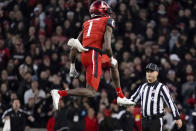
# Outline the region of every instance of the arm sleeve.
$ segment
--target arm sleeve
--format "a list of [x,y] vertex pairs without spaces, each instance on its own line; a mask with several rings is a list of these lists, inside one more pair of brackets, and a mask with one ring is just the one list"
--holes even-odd
[[161,92],[164,99],[164,101],[170,109],[175,120],[179,119],[180,117],[177,107],[172,98],[170,95],[168,87],[164,85],[165,86],[162,86]]
[[109,26],[113,28],[111,29],[115,29],[115,23],[114,19],[109,18],[107,21],[106,27],[107,26]]
[[143,86],[144,85],[140,85],[138,89],[136,91],[131,97],[130,100],[136,103],[141,99],[141,94],[140,96],[141,89]]
[[8,110],[6,110],[3,114],[1,118],[2,122],[4,122],[4,118],[7,116],[9,116],[10,110],[9,108]]
[[28,117],[32,114],[31,113],[26,111],[22,109],[19,109],[19,110],[23,115],[24,116],[27,118]]
[[1,118],[2,120],[9,114],[7,113],[9,112],[5,111],[2,116]]

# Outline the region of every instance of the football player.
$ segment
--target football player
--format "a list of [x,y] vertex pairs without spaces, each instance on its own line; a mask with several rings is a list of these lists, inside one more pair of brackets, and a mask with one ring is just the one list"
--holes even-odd
[[[111,75],[115,85],[115,89],[117,94],[117,103],[120,105],[129,105],[136,104],[127,99],[123,94],[121,89],[120,80],[117,60],[113,56],[113,54],[111,46],[111,42],[112,32],[115,27],[115,22],[110,16],[112,13],[110,6],[104,1],[99,0],[92,3],[89,10],[91,17],[91,19],[84,22],[82,31],[79,35],[77,39],[73,39],[73,38],[68,41],[68,45],[72,47],[71,51],[71,55],[70,77],[77,77],[78,73],[75,68],[75,62],[78,51],[81,52],[81,60],[82,64],[86,69],[86,88],[79,88],[67,90],[52,90],[51,93],[53,100],[53,104],[56,111],[58,108],[59,99],[64,96],[71,95],[80,96],[84,96],[93,97],[98,89],[99,84],[102,70],[102,68],[109,68],[111,71]],[[104,44],[106,54],[103,54],[102,48]]]

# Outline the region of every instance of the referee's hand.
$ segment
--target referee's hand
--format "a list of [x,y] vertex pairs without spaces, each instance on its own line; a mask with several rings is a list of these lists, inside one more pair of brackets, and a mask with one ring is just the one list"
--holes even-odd
[[180,119],[176,120],[176,123],[179,130],[182,126],[182,121],[183,120]]

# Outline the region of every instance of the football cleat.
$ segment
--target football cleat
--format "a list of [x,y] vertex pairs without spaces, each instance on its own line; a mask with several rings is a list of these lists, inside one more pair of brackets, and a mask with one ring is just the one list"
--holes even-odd
[[121,97],[117,97],[117,104],[121,106],[129,106],[136,105],[136,103],[132,101],[131,100],[126,98],[127,97],[119,98]]
[[84,52],[90,50],[85,48],[84,48],[78,39],[71,38],[70,40],[69,38],[68,45],[70,46],[77,49],[79,52]]
[[54,89],[52,91],[51,89],[51,94],[53,101],[53,105],[55,110],[58,110],[59,101],[61,97],[60,96],[58,93],[58,90]]

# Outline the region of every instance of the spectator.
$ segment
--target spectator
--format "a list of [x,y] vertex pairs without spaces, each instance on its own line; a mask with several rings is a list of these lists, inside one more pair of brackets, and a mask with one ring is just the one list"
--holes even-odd
[[8,84],[8,75],[7,70],[2,70],[0,79],[2,83],[3,82],[4,82]]
[[68,120],[70,123],[69,122],[70,130],[73,131],[83,131],[85,129],[84,118],[83,114],[82,113],[81,107],[77,101],[75,101],[71,107],[70,105],[70,108],[68,116]]
[[6,106],[10,105],[6,102],[9,101],[10,101],[9,95],[10,93],[8,88],[7,83],[2,83],[0,87],[0,91],[2,96],[1,95],[2,99],[2,101]]
[[[53,129],[54,131],[59,130],[71,131],[70,126],[70,122],[68,118],[69,114],[68,114],[69,112],[68,105],[65,104],[69,104],[61,100],[60,105],[59,103],[60,109],[60,111],[55,113],[54,120],[55,124],[54,122],[54,127]],[[73,120],[75,119],[76,121],[76,118],[73,118]],[[74,127],[77,128],[79,127]]]
[[54,117],[51,117],[48,121],[46,128],[47,128],[47,131],[54,131],[54,127],[55,121]]
[[24,103],[27,104],[30,98],[34,98],[35,99],[35,103],[37,103],[41,101],[41,99],[45,98],[46,96],[44,91],[40,89],[39,88],[39,84],[37,80],[33,80],[31,83],[31,88],[26,91],[25,90],[24,97]]
[[103,121],[102,119],[99,125],[99,131],[108,131],[108,130],[112,131],[116,130],[120,130],[123,128],[119,127],[119,123],[117,119],[111,117],[111,115],[110,110],[106,109],[104,109],[103,114],[104,112],[104,116]]
[[141,107],[135,106],[133,109],[132,113],[134,117],[134,120],[136,124],[140,131],[142,130],[141,122],[142,120]]
[[19,85],[19,87],[17,89],[17,93],[20,99],[23,99],[23,95],[25,91],[31,88],[31,84],[32,74],[30,72],[26,72],[27,70],[27,69],[26,65],[23,65],[19,67],[19,71],[20,75],[18,78],[20,80]]
[[134,128],[136,131],[140,131],[136,124],[135,119],[134,121],[134,117],[132,113],[133,113],[133,107],[129,106],[131,107],[127,107],[126,110],[127,111],[124,111],[120,119],[120,122],[124,131],[134,131]]
[[5,69],[5,68],[7,65],[8,60],[10,56],[10,50],[9,49],[5,47],[5,42],[1,37],[0,39],[0,62],[1,68],[0,66],[0,71],[4,69]]
[[186,82],[182,85],[181,92],[183,99],[183,104],[186,105],[186,103],[187,99],[191,97],[192,96],[194,92],[194,87],[195,89],[196,85],[195,79],[193,74],[190,74],[186,76]]
[[98,131],[98,125],[97,120],[95,115],[95,111],[91,108],[89,108],[88,111],[88,113],[86,117],[85,118],[85,131]]
[[175,122],[173,119],[171,112],[168,108],[167,106],[166,109],[166,114],[163,118],[164,122],[165,123],[163,128],[165,129],[163,130],[172,130],[174,128]]
[[12,104],[12,108],[9,109],[5,111],[2,117],[3,122],[7,121],[5,120],[10,120],[11,131],[21,131],[25,130],[27,120],[31,121],[32,123],[34,120],[35,119],[19,107],[21,106],[20,103],[19,99],[14,99]]
[[[2,102],[2,96],[0,92],[0,117],[2,117],[3,113],[3,112],[6,108],[4,104]],[[3,124],[4,123],[0,122],[0,126],[3,126]]]
[[36,105],[35,102],[34,98],[30,98],[28,101],[28,102],[24,108],[24,109],[27,113],[32,115],[33,116],[34,116],[35,121],[27,124],[31,127],[36,127],[36,124],[38,124],[37,121],[39,121],[37,117],[36,118],[36,114],[38,107],[37,103]]

